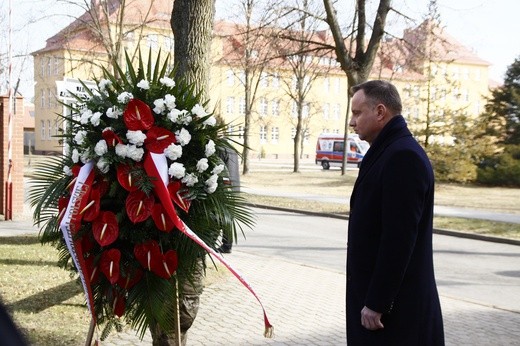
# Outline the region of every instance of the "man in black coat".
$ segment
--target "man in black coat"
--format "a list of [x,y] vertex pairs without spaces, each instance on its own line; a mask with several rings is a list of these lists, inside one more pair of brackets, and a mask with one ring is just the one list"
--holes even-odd
[[360,138],[372,144],[361,164],[358,177],[351,196],[347,252],[347,344],[351,346],[362,345],[421,345],[444,345],[444,335],[441,309],[434,275],[432,241],[434,190],[434,179],[432,167],[426,154],[411,134],[404,119],[401,115],[402,105],[398,92],[392,84],[384,81],[373,80],[352,87],[352,116],[350,125]]

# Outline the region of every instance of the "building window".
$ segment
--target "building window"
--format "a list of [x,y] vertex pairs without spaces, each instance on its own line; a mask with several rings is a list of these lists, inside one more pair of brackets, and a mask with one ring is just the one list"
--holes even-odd
[[48,89],[48,104],[49,108],[53,108],[54,106],[53,97],[54,99],[51,89]]
[[335,85],[336,93],[340,93],[341,89],[341,82],[340,78],[335,78]]
[[302,105],[302,118],[308,118],[310,113],[310,106],[308,102],[307,102]]
[[157,35],[153,34],[151,34],[147,36],[147,47],[153,50],[156,50],[158,46],[158,39]]
[[279,139],[279,127],[272,127],[271,132],[271,141],[274,143],[278,143]]
[[40,93],[40,106],[42,109],[45,108],[45,91],[42,89]]
[[55,75],[59,75],[60,60],[59,57],[55,57],[54,60],[54,73]]
[[263,72],[262,71],[260,78],[260,86],[264,88],[267,88],[269,86],[269,82],[267,73]]
[[293,118],[296,118],[298,115],[298,109],[297,104],[294,100],[292,103],[292,107],[291,114]]
[[271,111],[272,115],[276,117],[280,115],[280,101],[278,100],[273,100],[275,101],[271,101]]
[[226,77],[227,85],[229,86],[233,86],[234,84],[234,74],[232,70],[227,70],[226,73]]
[[280,77],[278,73],[274,73],[272,76],[272,82],[271,84],[273,88],[279,88],[280,86]]
[[52,57],[49,57],[47,61],[47,75],[50,76],[51,76],[52,72]]
[[59,129],[58,122],[56,119],[54,122],[54,135],[57,136],[59,135]]
[[264,98],[262,97],[259,102],[260,103],[259,108],[259,113],[261,117],[266,116],[268,112],[268,101]]
[[324,92],[328,93],[330,90],[330,80],[329,78],[325,78],[323,82]]
[[226,104],[226,113],[229,114],[233,114],[234,112],[234,97],[227,97]]
[[333,108],[333,118],[337,120],[338,119],[340,119],[341,107],[341,105],[339,104],[335,104]]
[[45,139],[46,135],[45,121],[41,119],[40,124],[41,130],[40,128],[41,134],[41,138],[42,140]]
[[239,80],[242,85],[245,85],[246,83],[246,76],[244,71],[241,71],[239,75],[238,76]]
[[46,64],[45,59],[46,58],[42,57],[40,59],[40,74],[42,77],[45,76],[45,68]]
[[291,128],[291,138],[293,141],[296,135],[296,128],[292,127],[294,128]]
[[51,140],[52,136],[52,130],[51,121],[49,120],[47,120],[47,125],[48,135],[47,139],[50,140]]
[[241,141],[243,139],[244,133],[244,128],[243,126],[239,126],[238,129],[238,137]]
[[167,51],[171,52],[174,51],[175,44],[174,43],[174,38],[172,37],[165,37],[164,40],[164,45]]
[[241,115],[245,115],[246,111],[246,103],[245,98],[241,98],[239,104],[239,114]]
[[261,143],[265,143],[267,139],[267,126],[260,126],[260,141]]
[[323,115],[323,119],[329,119],[329,111],[330,113],[329,105],[328,103],[324,103],[322,107]]

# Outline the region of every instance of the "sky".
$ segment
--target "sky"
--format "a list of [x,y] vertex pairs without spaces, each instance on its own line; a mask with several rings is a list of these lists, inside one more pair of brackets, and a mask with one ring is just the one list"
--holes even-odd
[[[461,43],[471,49],[480,57],[490,63],[490,78],[497,82],[502,82],[507,68],[516,58],[520,57],[520,18],[520,1],[516,0],[437,0],[441,20],[447,32]],[[24,96],[32,97],[34,93],[32,70],[32,59],[26,53],[45,47],[45,40],[53,35],[68,24],[74,16],[83,11],[76,6],[66,6],[63,1],[55,0],[0,0],[0,20],[3,16],[2,23],[8,23],[8,5],[11,1],[12,27],[13,77],[15,81],[20,76],[20,91]],[[392,14],[388,19],[389,30],[396,35],[400,35],[404,26],[414,26],[420,24],[426,13],[428,0],[394,0],[391,6],[415,20],[405,22],[402,17]],[[229,4],[240,0],[217,0],[217,17],[225,17],[231,7]],[[340,14],[351,9],[355,0],[340,0],[337,2],[346,8],[337,8]],[[0,49],[4,52],[8,50],[8,39],[0,38]],[[3,85],[8,76],[1,76]],[[369,0],[368,3],[377,4],[376,0]]]

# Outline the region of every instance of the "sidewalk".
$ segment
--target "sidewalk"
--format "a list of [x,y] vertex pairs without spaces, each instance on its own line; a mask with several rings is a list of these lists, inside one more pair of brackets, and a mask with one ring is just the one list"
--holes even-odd
[[[270,321],[274,326],[275,336],[272,340],[263,337],[263,317],[260,305],[245,287],[223,268],[224,273],[217,281],[206,287],[201,299],[200,311],[188,335],[188,346],[235,345],[331,345],[345,345],[345,273],[315,268],[283,260],[249,254],[238,245],[233,247],[233,253],[226,255],[226,259],[247,279],[262,301]],[[441,290],[441,302],[443,310],[447,345],[520,345],[520,314],[444,295]],[[119,334],[113,334],[101,344],[111,346],[152,345],[151,337],[148,333],[141,342],[134,331],[128,330]],[[0,236],[9,236],[38,232],[29,221],[1,221],[0,226]]]

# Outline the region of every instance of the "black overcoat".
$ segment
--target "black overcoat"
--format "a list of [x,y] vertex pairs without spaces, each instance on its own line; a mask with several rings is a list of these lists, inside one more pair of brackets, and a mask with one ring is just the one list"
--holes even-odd
[[[430,162],[424,151],[412,136],[402,116],[395,116],[383,129],[374,141],[364,158],[351,196],[347,252],[347,342],[349,346],[364,345],[421,345],[445,345],[441,310],[434,275],[432,247],[432,232],[434,192],[434,177]],[[383,313],[382,321],[384,329],[370,331],[361,326],[361,310],[365,305],[372,310]]]

